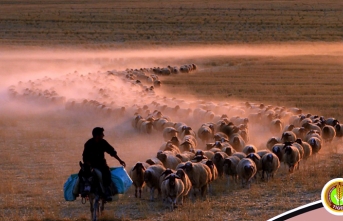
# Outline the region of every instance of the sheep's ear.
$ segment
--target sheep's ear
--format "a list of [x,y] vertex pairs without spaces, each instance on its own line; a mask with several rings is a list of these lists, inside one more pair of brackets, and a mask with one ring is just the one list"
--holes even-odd
[[[132,171],[134,171],[136,168],[137,164],[133,167]],[[144,167],[144,166],[143,165],[143,167]]]
[[175,175],[175,178],[180,179],[181,179],[181,177],[177,175]]

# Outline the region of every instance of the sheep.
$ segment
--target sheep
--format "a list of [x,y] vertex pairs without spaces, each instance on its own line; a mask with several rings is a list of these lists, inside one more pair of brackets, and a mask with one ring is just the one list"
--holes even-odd
[[294,142],[296,139],[296,135],[291,131],[287,131],[283,133],[282,134],[281,141],[282,143],[289,142]]
[[266,147],[268,148],[266,149],[272,150],[273,146],[278,143],[280,143],[279,139],[275,137],[271,137],[267,142]]
[[245,158],[247,155],[245,153],[241,152],[236,152],[234,153],[230,156],[235,156],[241,159]]
[[296,136],[298,138],[305,139],[305,138],[307,131],[304,127],[296,127],[292,129],[292,131]]
[[286,125],[283,130],[282,132],[291,131],[296,127],[292,124],[288,125]]
[[166,146],[163,151],[169,151],[173,153],[174,155],[179,154],[181,153],[180,149],[178,148],[180,147],[178,147],[171,143],[173,142],[169,141],[168,141],[166,145]]
[[233,179],[237,184],[237,166],[240,160],[241,159],[236,156],[230,156],[224,159],[223,167],[223,171],[224,173],[227,177],[227,184],[229,187],[230,181],[230,177],[231,175]]
[[202,156],[206,156],[208,160],[209,159],[212,159],[215,153],[211,151],[208,151],[198,150],[195,152],[195,156],[201,155]]
[[163,165],[163,164],[160,160],[155,157],[154,158],[146,159],[148,160],[144,161],[150,165],[156,165],[156,164],[164,166]]
[[150,165],[147,163],[137,162],[134,167],[130,170],[129,174],[133,182],[133,184],[135,187],[135,196],[137,199],[137,190],[139,190],[139,198],[141,198],[141,191],[142,189],[145,185],[144,178],[144,174],[146,170]]
[[229,142],[232,147],[237,151],[242,151],[245,146],[245,142],[241,136],[239,134],[235,133],[230,136]]
[[284,160],[284,148],[283,150],[284,144],[278,143],[279,144],[275,144],[272,148],[272,152],[278,157],[280,162],[283,162]]
[[322,138],[319,132],[320,131],[314,130],[310,130],[306,135],[304,140],[308,142],[310,138],[316,137],[317,138],[321,140],[322,140]]
[[273,119],[270,123],[270,131],[274,134],[278,134],[282,132],[283,130],[283,128],[281,127],[283,127],[282,123],[280,119]]
[[292,173],[294,172],[294,169],[299,169],[300,155],[299,151],[295,146],[291,145],[285,145],[284,148],[284,161],[289,167],[289,172]]
[[176,171],[176,175],[178,175],[182,181],[184,185],[184,191],[182,192],[181,199],[181,205],[183,205],[183,201],[184,197],[188,196],[189,193],[192,187],[192,184],[188,176],[183,169],[179,169]]
[[[166,168],[166,170],[164,170],[164,172],[160,175],[159,182],[160,187],[162,184],[162,183],[167,176],[171,174],[176,172],[177,171],[169,168]],[[166,197],[162,195],[163,202],[166,198]]]
[[176,154],[176,158],[177,156],[182,162],[186,162],[189,161],[195,157],[195,153],[187,151],[182,152],[184,153]]
[[267,177],[267,182],[269,181],[269,177],[271,177],[273,178],[275,173],[276,173],[280,166],[280,162],[278,157],[273,153],[267,153],[261,158],[262,164],[262,179],[264,179],[264,173],[266,173]]
[[223,169],[224,159],[228,157],[229,157],[226,153],[222,152],[218,152],[216,153],[215,153],[212,159],[213,162],[217,168],[219,178],[220,177],[224,176],[223,175]]
[[164,167],[174,169],[176,169],[176,167],[180,162],[181,164],[181,160],[175,156],[172,152],[168,151],[158,151],[156,157],[163,163]]
[[163,198],[167,198],[167,200],[171,203],[170,208],[173,211],[176,206],[178,199],[182,194],[185,188],[185,187],[180,177],[174,173],[170,174],[164,179],[164,180],[161,185],[161,190]]
[[153,132],[153,121],[151,120],[147,120],[143,122],[142,123],[140,127],[140,131],[143,133],[150,134]]
[[243,148],[242,152],[246,154],[247,155],[250,153],[257,153],[257,149],[254,145],[250,144],[251,145],[247,145]]
[[213,125],[209,125],[203,124],[198,130],[198,136],[203,143],[207,143],[208,142],[212,139],[213,139],[214,133],[214,127]]
[[[325,125],[322,129],[322,138],[324,142],[326,142],[331,143],[332,141],[336,136],[336,132],[334,127],[329,125]],[[337,146],[336,148],[336,153],[337,151]]]
[[195,198],[196,194],[196,190],[200,191],[202,197],[205,197],[207,188],[212,178],[212,174],[210,168],[204,164],[200,162],[198,163],[186,162],[184,166],[180,167],[186,172],[192,184],[193,195]]
[[186,137],[185,135],[181,144],[180,143],[180,148],[181,152],[186,151],[190,151],[194,150],[197,146],[197,142],[195,137],[191,135],[186,135]]
[[173,127],[165,127],[163,130],[163,136],[165,141],[171,140],[173,136],[174,137],[177,136],[177,130]]
[[228,140],[228,136],[224,133],[222,132],[218,132],[216,133],[215,133],[213,137],[214,139],[214,141],[218,141],[222,140],[223,137],[225,140]]
[[192,135],[190,136],[194,137],[194,139],[196,138],[196,134],[195,131],[193,131],[191,127],[187,126],[183,126],[181,129],[181,133],[179,133],[179,135],[180,139],[184,140],[186,135]]
[[308,122],[304,124],[301,126],[308,130],[315,130],[319,132],[320,135],[321,133],[321,128],[317,125],[312,123],[308,123]]
[[242,184],[243,189],[245,185],[248,185],[249,190],[250,188],[251,179],[255,176],[255,175],[257,171],[256,165],[254,161],[248,158],[244,158],[240,160],[236,168],[238,176],[241,179],[242,183]]
[[248,158],[254,161],[255,162],[257,171],[256,174],[260,172],[262,169],[262,164],[261,157],[256,153],[250,153],[248,154],[247,154],[246,158]]
[[321,139],[320,139],[316,137],[312,137],[307,141],[310,146],[311,146],[312,150],[312,155],[316,156],[316,154],[320,151],[322,144],[322,143]]
[[288,146],[286,145],[291,145],[295,146],[298,150],[300,155],[300,160],[302,160],[304,155],[304,150],[302,145],[297,142],[287,142],[283,145]]
[[336,137],[340,138],[343,137],[343,124],[337,124],[334,126],[336,133]]
[[150,189],[150,200],[153,201],[154,199],[154,190],[156,189],[158,190],[158,194],[161,195],[161,190],[159,180],[160,182],[160,175],[165,171],[165,167],[157,164],[158,165],[152,165],[148,168],[145,171],[144,176],[144,180],[146,184]]
[[304,150],[303,160],[304,158],[305,162],[312,154],[312,148],[307,142],[303,141],[301,141],[303,140],[299,138],[294,142],[296,142],[302,146]]
[[333,118],[328,118],[326,119],[325,120],[325,124],[328,125],[333,126],[333,127],[338,124],[339,124],[339,121],[337,119]]
[[265,154],[270,153],[272,152],[268,149],[261,149],[263,150],[258,150],[256,153],[262,158]]

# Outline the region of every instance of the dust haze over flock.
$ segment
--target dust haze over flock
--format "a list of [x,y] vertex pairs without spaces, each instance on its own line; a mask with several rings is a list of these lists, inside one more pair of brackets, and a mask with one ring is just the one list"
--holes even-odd
[[[146,93],[142,95],[142,88],[124,79],[126,68],[132,69],[173,66],[178,66],[189,63],[194,63],[198,65],[199,71],[203,71],[201,64],[197,64],[195,59],[219,56],[292,56],[315,55],[337,55],[341,53],[343,48],[343,44],[305,44],[257,45],[207,46],[179,47],[144,49],[97,50],[45,48],[19,48],[13,49],[5,48],[0,51],[0,74],[1,78],[0,91],[1,112],[2,116],[31,113],[37,116],[43,112],[69,114],[74,112],[75,116],[86,122],[82,127],[88,126],[90,131],[93,126],[103,126],[108,140],[112,141],[110,136],[114,136],[116,146],[130,165],[139,160],[142,161],[155,155],[164,140],[161,132],[156,132],[152,135],[146,134],[141,134],[130,125],[137,107],[150,104],[154,101],[173,107],[179,104],[181,108],[196,108],[197,97],[179,97],[184,103],[171,100],[175,95],[163,93],[163,87],[154,89],[155,93]],[[81,108],[66,111],[66,103],[73,101],[81,103],[85,99],[98,101],[103,104],[115,108],[125,107],[126,111],[121,119],[106,117],[104,113]],[[63,96],[66,100],[54,104],[28,96],[16,99],[8,95],[9,88],[13,89],[20,95],[25,94],[25,89],[29,88],[39,93],[54,93],[54,96]],[[175,122],[184,122],[192,127],[196,131],[203,122],[192,118],[183,118],[166,114]],[[257,134],[251,131],[250,143],[260,146],[270,137],[270,133]],[[133,150],[144,147],[147,151],[136,156],[132,157]],[[91,133],[80,135],[86,140]],[[204,144],[200,142],[197,148],[204,148]],[[126,150],[119,149],[121,145],[126,145]],[[182,78],[182,74],[169,76]],[[154,111],[154,107],[149,105],[150,112]],[[245,101],[238,101],[233,105],[238,105]],[[108,71],[115,73],[114,75],[108,75]],[[169,99],[164,101],[163,96]],[[103,118],[97,118],[103,114]],[[65,125],[69,125],[66,120]]]

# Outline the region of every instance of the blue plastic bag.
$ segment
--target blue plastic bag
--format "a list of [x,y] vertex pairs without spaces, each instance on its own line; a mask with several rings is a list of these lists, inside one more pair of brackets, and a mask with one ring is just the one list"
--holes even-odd
[[117,189],[118,193],[120,194],[124,194],[129,188],[132,184],[133,183],[130,177],[124,167],[112,167],[111,169],[110,167],[111,173],[111,179]]
[[64,197],[66,201],[72,201],[76,200],[76,198],[74,194],[73,195],[73,190],[78,178],[78,174],[72,174],[67,180],[64,184],[63,189],[64,193]]

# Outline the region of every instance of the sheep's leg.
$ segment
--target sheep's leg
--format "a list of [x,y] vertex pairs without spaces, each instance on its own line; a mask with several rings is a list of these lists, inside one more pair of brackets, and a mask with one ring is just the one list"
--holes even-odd
[[150,190],[150,201],[153,201],[154,199],[154,189],[155,189],[153,186]]
[[227,176],[227,187],[231,186],[230,185],[230,176],[227,175],[226,178]]
[[135,196],[137,199],[137,186],[135,189]]
[[139,198],[141,198],[141,193],[142,191],[140,186],[139,191]]

